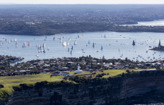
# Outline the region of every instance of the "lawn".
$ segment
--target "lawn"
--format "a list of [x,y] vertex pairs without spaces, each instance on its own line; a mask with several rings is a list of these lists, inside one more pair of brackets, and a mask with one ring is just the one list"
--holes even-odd
[[82,71],[84,72],[75,74],[74,71],[65,71],[65,72],[72,74],[76,76],[83,75],[90,75],[91,73],[87,71]]
[[5,88],[9,88],[13,86],[19,86],[17,85],[25,83],[28,84],[33,84],[37,82],[46,81],[51,82],[55,81],[59,81],[63,79],[65,77],[61,76],[54,76],[50,77],[51,74],[49,73],[45,73],[47,74],[43,74],[29,75],[22,75],[12,76],[8,76],[0,77],[0,84],[4,85]]
[[6,96],[12,94],[13,90],[12,86],[19,86],[19,84],[24,84],[22,83],[29,84],[35,84],[37,82],[46,81],[51,82],[64,80],[62,79],[65,77],[61,76],[51,76],[53,77],[49,76],[52,74],[48,73],[47,74],[43,74],[29,75],[25,75],[9,76],[4,76],[0,77],[0,85],[1,83],[4,87],[5,88],[1,88],[0,91],[0,99],[3,97],[8,97]]
[[102,72],[107,74],[109,75],[104,75],[103,78],[105,78],[114,77],[127,72],[125,71],[127,70],[119,70],[115,69],[117,70],[105,70]]
[[125,68],[124,70],[116,69],[114,70],[105,70],[102,72],[98,71],[92,72],[93,73],[86,71],[81,72],[83,73],[74,74],[74,71],[65,71],[67,72],[75,75],[76,76],[84,76],[89,77],[87,76],[92,76],[93,79],[94,77],[95,79],[96,75],[104,73],[107,74],[102,77],[105,78],[114,77],[123,73],[127,73],[126,72]]

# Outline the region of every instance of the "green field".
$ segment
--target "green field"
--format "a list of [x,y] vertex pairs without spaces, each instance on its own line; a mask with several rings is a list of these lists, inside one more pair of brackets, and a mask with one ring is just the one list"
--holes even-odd
[[54,76],[50,77],[51,74],[49,73],[45,74],[41,74],[31,75],[24,75],[12,76],[8,76],[0,77],[0,84],[3,84],[5,88],[8,88],[14,86],[19,86],[17,85],[25,83],[28,84],[33,84],[37,82],[46,81],[50,82],[57,81],[61,81],[63,78],[63,76]]
[[126,70],[105,70],[102,72],[107,74],[109,75],[104,75],[103,78],[105,78],[114,77],[119,75],[123,73],[126,73]]
[[74,71],[65,71],[72,74],[76,76],[82,76],[80,77],[84,76],[89,77],[87,76],[92,76],[93,79],[94,77],[95,79],[96,75],[104,73],[106,74],[101,78],[105,78],[114,77],[123,73],[126,73],[126,70],[115,69],[113,70],[103,70],[101,73],[100,71],[92,72],[92,73],[87,71],[83,71],[83,72],[78,74],[74,74]]
[[[21,84],[29,84],[33,85],[38,82],[45,81],[52,82],[59,81],[63,80],[64,76],[52,76],[52,78],[50,73],[45,73],[47,74],[43,74],[29,75],[24,75],[8,76],[4,76],[0,77],[0,84],[1,84],[5,87],[0,89],[0,98],[6,96],[7,98],[6,92],[8,95],[12,94],[13,90],[12,86],[19,86]],[[114,77],[117,76],[123,73],[126,73],[126,70],[119,70],[115,69],[117,70],[111,70],[97,71],[93,72],[83,71],[83,72],[78,74],[74,74],[74,71],[65,71],[72,74],[76,76],[80,76],[83,77],[83,76],[87,77],[91,76],[89,77],[95,78],[97,75],[102,74],[106,74],[104,75],[99,79],[104,78]]]
[[0,91],[0,97],[3,97],[1,96],[5,97],[7,92],[7,94],[11,94],[13,90],[14,89],[11,87],[15,86],[19,86],[19,85],[24,83],[27,84],[31,84],[33,85],[37,82],[46,81],[51,82],[64,80],[62,79],[65,77],[61,76],[51,76],[53,77],[49,76],[52,74],[48,73],[47,74],[43,74],[29,75],[24,75],[10,76],[6,76],[0,77],[0,85],[1,83],[4,87],[5,88],[1,88]]

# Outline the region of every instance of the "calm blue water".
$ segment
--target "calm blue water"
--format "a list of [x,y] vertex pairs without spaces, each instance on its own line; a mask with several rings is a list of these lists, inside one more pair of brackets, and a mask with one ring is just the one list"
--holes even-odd
[[[161,40],[161,42],[164,46],[164,33],[146,33],[148,32],[140,33],[132,33],[112,32],[94,32],[90,33],[84,33],[64,34],[60,34],[49,36],[31,36],[9,35],[0,35],[0,54],[3,55],[9,55],[23,57],[24,57],[26,62],[27,60],[40,59],[52,58],[65,57],[74,57],[85,56],[90,55],[94,57],[101,58],[104,56],[106,58],[126,58],[126,57],[132,60],[146,61],[159,60],[164,60],[164,52],[161,52],[149,50],[151,48],[158,45],[159,40]],[[43,43],[44,45],[45,53],[39,52],[38,48],[39,44],[42,48],[41,52],[43,50]],[[65,47],[63,47],[63,42],[68,42],[69,39],[70,41],[70,45]],[[136,43],[136,46],[132,46],[132,43],[133,39]],[[71,49],[72,45],[73,47],[72,53],[71,54]],[[76,40],[77,45],[73,45]],[[23,48],[22,46],[25,42],[25,47]],[[93,49],[93,43],[95,43],[94,46],[95,46]],[[61,40],[62,38],[62,44],[61,42],[60,38]],[[28,43],[29,41],[29,45],[28,47]],[[17,41],[17,46],[16,44]]]

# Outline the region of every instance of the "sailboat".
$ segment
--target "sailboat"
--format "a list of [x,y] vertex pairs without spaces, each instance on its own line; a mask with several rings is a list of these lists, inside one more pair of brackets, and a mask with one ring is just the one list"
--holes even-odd
[[36,57],[39,58],[39,56],[40,55],[36,54]]
[[95,43],[93,43],[93,49],[95,47]]
[[38,53],[42,52],[41,51],[41,46],[39,44],[37,48],[38,48]]
[[67,44],[69,47],[71,39],[69,39]]
[[84,53],[85,53],[84,49],[81,49],[83,54]]
[[55,40],[55,37],[53,37],[53,40]]
[[43,53],[46,53],[45,49],[43,49]]
[[132,45],[135,46],[135,41],[133,39]]
[[103,46],[101,46],[101,51],[103,51]]
[[43,49],[47,48],[46,47],[45,43],[43,43]]
[[17,42],[17,39],[15,37],[14,41]]
[[26,47],[26,42],[24,42],[22,46],[23,48]]
[[28,41],[28,46],[30,46],[30,43]]
[[46,46],[44,42],[43,45],[43,53],[45,53]]
[[73,50],[73,46],[72,45],[71,50]]
[[74,45],[77,45],[77,41],[75,39]]
[[62,47],[64,47],[68,46],[67,45],[66,41],[65,43],[64,41],[62,45],[64,46]]

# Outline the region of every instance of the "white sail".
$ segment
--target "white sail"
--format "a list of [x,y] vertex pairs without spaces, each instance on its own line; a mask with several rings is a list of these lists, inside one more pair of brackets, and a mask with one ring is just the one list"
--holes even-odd
[[64,41],[62,45],[64,46],[62,47],[64,47],[68,46],[67,45],[66,41],[65,43]]
[[74,45],[77,45],[77,41],[75,39]]

